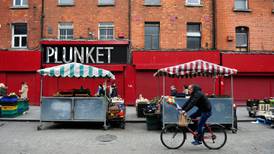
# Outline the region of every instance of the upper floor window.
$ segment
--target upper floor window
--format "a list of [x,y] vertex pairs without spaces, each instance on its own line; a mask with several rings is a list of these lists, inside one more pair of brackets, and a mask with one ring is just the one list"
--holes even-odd
[[145,49],[159,49],[159,39],[160,27],[160,23],[158,22],[145,22]]
[[74,4],[74,0],[59,0],[59,5],[73,5]]
[[115,1],[116,0],[98,0],[98,4],[101,5],[114,5]]
[[59,35],[59,39],[67,40],[72,39],[73,39],[73,24],[71,23],[60,23],[58,26]]
[[162,0],[144,0],[144,4],[147,5],[160,5],[161,1]]
[[248,10],[248,0],[236,0],[234,1],[235,5],[234,7],[235,9],[236,10]]
[[200,49],[201,47],[201,36],[200,23],[188,23],[187,26],[187,48],[190,49]]
[[27,24],[23,23],[19,23],[21,24],[13,24],[12,27],[12,47],[15,48],[27,48]]
[[13,6],[18,7],[23,7],[28,6],[28,0],[13,0]]
[[102,40],[113,40],[114,38],[114,27],[113,23],[109,22],[102,22],[104,23],[99,23],[99,39]]
[[248,31],[249,31],[248,27],[236,27],[236,48],[241,51],[248,51]]
[[200,0],[186,0],[186,4],[189,5],[200,5]]

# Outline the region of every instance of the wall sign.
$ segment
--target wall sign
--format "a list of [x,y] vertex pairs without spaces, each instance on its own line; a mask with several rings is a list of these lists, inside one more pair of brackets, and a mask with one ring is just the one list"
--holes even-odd
[[43,63],[49,64],[52,63],[66,63],[75,62],[87,64],[123,64],[127,63],[127,59],[128,47],[127,45],[42,45],[43,53]]

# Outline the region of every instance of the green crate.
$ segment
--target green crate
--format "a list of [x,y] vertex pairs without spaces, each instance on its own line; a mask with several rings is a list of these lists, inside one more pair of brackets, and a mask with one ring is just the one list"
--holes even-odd
[[17,108],[16,110],[2,110],[2,117],[15,117],[19,115],[21,115],[17,112]]

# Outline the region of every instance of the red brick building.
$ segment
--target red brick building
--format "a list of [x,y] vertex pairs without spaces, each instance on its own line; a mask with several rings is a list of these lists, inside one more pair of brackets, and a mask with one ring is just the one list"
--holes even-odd
[[[91,1],[85,0],[44,0],[40,1],[28,0],[3,0],[0,6],[0,13],[1,17],[0,24],[0,81],[8,85],[10,91],[18,92],[21,81],[28,81],[30,89],[29,96],[32,104],[39,105],[40,91],[40,77],[35,70],[62,63],[73,61],[90,64],[112,71],[115,75],[119,93],[126,100],[127,104],[134,104],[137,96],[141,93],[146,97],[150,99],[165,92],[169,94],[169,86],[175,84],[180,92],[183,86],[194,82],[200,84],[206,93],[212,93],[214,88],[217,94],[225,94],[230,95],[230,88],[229,80],[217,79],[215,85],[212,78],[176,79],[166,79],[166,88],[162,84],[162,79],[153,78],[153,73],[159,68],[186,62],[197,59],[201,59],[238,69],[239,73],[234,78],[234,94],[237,104],[243,104],[247,98],[261,98],[274,96],[274,65],[273,61],[274,41],[274,33],[273,29],[274,23],[274,5],[272,0],[259,1],[243,0],[213,0],[209,1],[205,0],[102,0]],[[50,96],[60,90],[67,90],[83,86],[91,89],[93,94],[97,86],[103,80],[81,79],[58,79],[45,77],[43,88],[43,95]],[[85,54],[94,50],[93,56],[102,58],[87,59]],[[68,50],[77,56],[69,56]]]

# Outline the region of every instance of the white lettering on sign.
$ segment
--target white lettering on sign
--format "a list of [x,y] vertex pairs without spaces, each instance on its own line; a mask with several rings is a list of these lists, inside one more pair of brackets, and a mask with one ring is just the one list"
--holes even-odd
[[[72,60],[72,48],[70,48],[69,53],[69,55],[66,55],[67,51],[66,53],[66,49],[67,48],[63,47],[63,55],[62,53],[63,57],[63,61],[66,63],[68,63],[72,62],[73,58]],[[66,60],[66,57],[69,57],[69,60]]]
[[[68,63],[72,62],[91,63],[96,63],[101,64],[105,62],[107,63],[111,63],[111,52],[113,52],[114,48],[115,47],[58,47],[46,47],[46,63],[49,63],[53,61],[54,59],[54,63]],[[106,57],[106,59],[103,58]],[[58,57],[61,56],[60,58]]]

